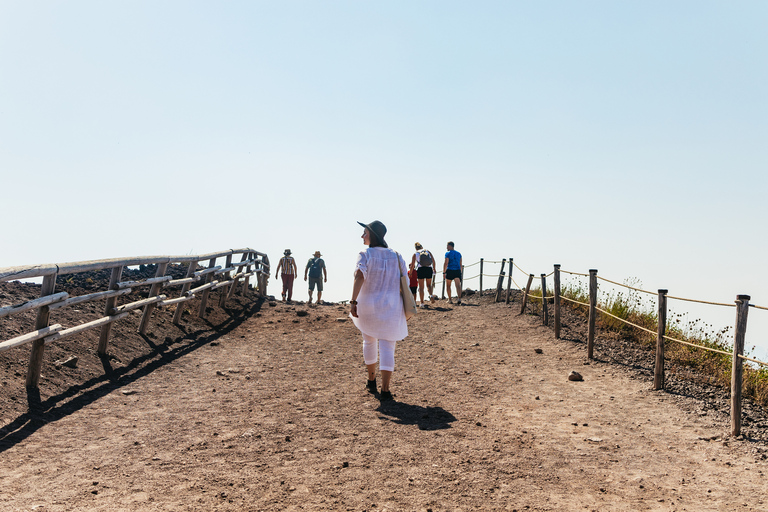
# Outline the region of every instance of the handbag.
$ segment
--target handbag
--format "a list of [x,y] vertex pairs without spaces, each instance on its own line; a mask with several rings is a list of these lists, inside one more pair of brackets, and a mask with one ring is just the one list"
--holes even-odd
[[416,304],[410,289],[409,281],[407,275],[403,275],[399,262],[401,256],[395,251],[398,256],[398,267],[400,270],[400,290],[403,303],[403,307],[406,320],[408,320],[416,314],[417,310]]

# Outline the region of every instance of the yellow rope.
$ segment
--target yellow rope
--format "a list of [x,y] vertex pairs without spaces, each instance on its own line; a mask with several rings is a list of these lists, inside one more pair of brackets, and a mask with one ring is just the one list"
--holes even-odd
[[513,262],[514,266],[524,274],[527,275],[529,275],[529,273],[525,272],[522,268],[517,265],[517,263]]
[[751,304],[748,305],[751,307],[755,307],[753,308],[764,310],[768,310],[768,307],[764,307]]
[[562,270],[561,268],[560,272],[566,273],[571,275],[575,275],[585,277],[589,277],[589,274],[585,274],[581,273],[571,272],[566,270]]
[[616,285],[621,286],[640,292],[647,293],[653,295],[657,295],[656,293],[637,288],[623,284],[598,276],[598,279],[600,279]]
[[590,305],[587,303],[580,302],[563,296],[562,295],[560,296],[561,300],[565,300],[573,303],[589,307]]
[[632,323],[626,320],[616,316],[602,309],[596,307],[595,309],[606,315],[616,319],[640,330],[653,334],[657,334],[657,333],[641,326]]
[[729,356],[732,356],[732,353],[727,352],[691,343],[673,338],[664,335],[664,339],[671,341],[676,342],[693,347],[710,351],[718,353]]
[[757,363],[761,365],[768,366],[768,363],[754,359],[747,357],[743,355],[739,355],[738,357],[752,362]]
[[690,299],[672,296],[666,296],[670,299],[674,299],[691,302],[711,305],[731,307],[735,307],[736,305],[735,303],[731,304],[725,303],[720,303]]
[[464,268],[468,268],[473,266],[476,265],[477,265],[481,262],[477,261],[479,262],[472,263],[474,264],[464,265]]
[[474,279],[480,276],[480,274],[477,275],[472,277],[467,277],[463,278],[463,281],[467,281],[468,280]]

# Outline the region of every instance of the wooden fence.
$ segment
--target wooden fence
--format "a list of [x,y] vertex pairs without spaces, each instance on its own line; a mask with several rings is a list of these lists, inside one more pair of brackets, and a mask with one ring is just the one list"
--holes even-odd
[[[527,274],[527,283],[525,287],[517,287],[523,292],[522,296],[520,314],[524,313],[529,299],[540,300],[542,305],[542,318],[544,325],[549,325],[549,315],[548,304],[551,299],[554,306],[554,333],[556,338],[560,338],[561,301],[565,300],[588,308],[588,327],[587,352],[588,358],[593,359],[596,331],[596,323],[598,312],[641,330],[657,336],[654,373],[654,389],[659,390],[664,389],[664,354],[666,342],[675,342],[701,349],[720,353],[732,357],[731,390],[731,435],[740,436],[741,426],[742,392],[744,369],[742,363],[746,360],[768,367],[768,363],[744,356],[748,312],[749,308],[768,310],[768,308],[750,304],[750,295],[737,295],[734,304],[712,302],[669,296],[667,289],[660,289],[655,293],[605,279],[602,280],[618,286],[657,296],[658,313],[657,330],[653,331],[618,317],[598,307],[598,271],[592,268],[588,274],[564,271],[559,264],[555,264],[553,272],[540,275],[541,296],[530,294],[535,274]],[[675,299],[706,304],[736,308],[736,314],[733,349],[731,353],[673,338],[667,335],[667,299]],[[483,293],[483,276],[497,278],[495,294],[496,303],[503,300],[509,305],[513,266],[522,271],[511,258],[500,261],[488,261],[481,258],[478,262],[462,267],[462,283],[465,279],[464,274],[465,269],[480,264],[479,275],[468,277],[467,281],[480,277],[479,294]],[[575,301],[562,296],[560,282],[561,272],[589,279],[589,303],[584,303]],[[483,274],[484,263],[502,264],[499,274]],[[553,295],[547,295],[547,279],[553,275]],[[504,268],[508,262],[510,271],[506,277]],[[506,294],[504,297],[503,282],[507,277]],[[443,298],[445,298],[445,281],[442,280]],[[436,280],[433,286],[440,282]]]
[[[183,303],[197,297],[201,298],[198,315],[204,317],[210,292],[220,288],[228,288],[220,297],[220,307],[242,286],[242,294],[248,293],[250,277],[256,277],[258,293],[265,296],[269,272],[269,260],[267,255],[249,248],[200,255],[139,257],[88,261],[70,263],[0,268],[0,282],[43,277],[40,297],[23,303],[0,308],[0,319],[26,311],[37,310],[34,331],[0,342],[0,352],[28,343],[32,343],[26,382],[27,388],[38,388],[45,345],[94,328],[101,328],[98,346],[99,355],[106,355],[112,323],[127,317],[132,310],[144,308],[138,331],[144,335],[149,326],[153,310],[158,306],[176,305],[172,323],[179,324],[183,311]],[[55,293],[58,276],[111,269],[109,285],[104,291],[71,297],[65,292]],[[59,324],[49,325],[50,310],[97,300],[105,300],[104,317],[67,328]],[[154,277],[139,281],[122,281],[124,268],[142,265],[157,265]],[[149,297],[135,302],[118,305],[119,298],[142,286],[150,286]],[[185,278],[175,279],[165,273],[171,264],[187,264]],[[180,287],[179,297],[171,298],[160,291]],[[207,260],[208,267],[198,269],[198,264]],[[224,265],[215,265],[219,258],[224,258]],[[233,261],[238,254],[239,261]]]

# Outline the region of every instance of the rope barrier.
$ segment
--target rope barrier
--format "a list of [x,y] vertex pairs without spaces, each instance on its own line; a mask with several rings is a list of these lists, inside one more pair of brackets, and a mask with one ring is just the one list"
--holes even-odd
[[748,357],[740,354],[738,357],[742,359],[750,361],[761,365],[768,366],[768,363],[751,358]]
[[573,303],[589,307],[590,305],[589,303],[585,303],[581,302],[565,297],[561,295],[561,297],[560,295],[561,300],[565,300]]
[[711,305],[731,307],[735,307],[736,305],[735,303],[731,304],[725,303],[720,303],[690,299],[680,297],[670,296],[668,294],[667,298],[671,299],[675,299],[684,301]]
[[478,275],[470,277],[467,277],[463,278],[463,281],[465,281],[469,280],[474,279],[480,276],[480,274],[478,274]]
[[732,356],[732,353],[727,352],[691,343],[666,336],[664,336],[664,339],[693,347],[710,351],[718,353],[729,356]]
[[751,307],[755,307],[753,308],[764,310],[768,310],[768,307],[759,306],[751,304],[748,305]]
[[572,275],[575,275],[585,277],[589,277],[589,274],[585,274],[581,273],[566,271],[568,270],[562,270],[561,268],[560,272],[565,273]]
[[[728,352],[723,351],[700,345],[695,344],[674,338],[667,336],[663,336],[664,339],[697,348],[709,351],[718,353],[729,356],[732,356],[732,354]],[[658,333],[645,328],[627,321],[609,313],[599,308],[595,308],[600,312],[636,328],[649,333],[652,334],[658,335]]]
[[620,283],[598,276],[598,279],[600,279],[616,285],[625,287],[635,291],[646,293],[653,295],[657,295],[656,293],[637,288],[624,284]]
[[484,260],[485,263],[490,263],[499,264],[503,262],[501,261],[496,261],[488,260]]
[[632,323],[626,320],[612,314],[602,309],[596,307],[595,309],[606,315],[625,323],[631,326],[646,332],[653,334],[657,334],[657,333],[641,326]]
[[464,265],[464,268],[468,268],[479,264],[480,263],[479,261],[472,264],[466,265]]
[[513,261],[514,266],[524,274],[527,275],[529,275],[529,273],[524,271],[521,267],[518,266],[516,262]]

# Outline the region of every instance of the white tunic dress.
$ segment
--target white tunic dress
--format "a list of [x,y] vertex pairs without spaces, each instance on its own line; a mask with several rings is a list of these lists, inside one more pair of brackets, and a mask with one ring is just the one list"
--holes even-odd
[[357,258],[356,269],[361,271],[365,279],[357,299],[358,303],[357,308],[358,318],[352,317],[353,323],[363,333],[374,338],[392,341],[398,341],[404,339],[408,333],[400,290],[400,280],[401,272],[407,276],[406,265],[402,257],[390,248],[374,247],[361,252]]

